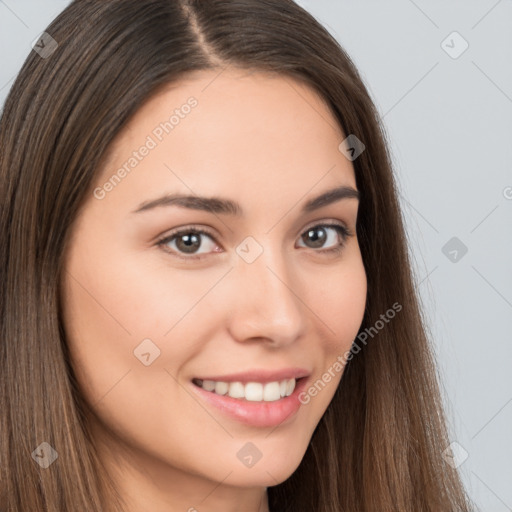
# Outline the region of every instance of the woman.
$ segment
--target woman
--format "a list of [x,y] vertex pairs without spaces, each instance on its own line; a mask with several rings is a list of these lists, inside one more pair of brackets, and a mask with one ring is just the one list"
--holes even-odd
[[176,511],[468,511],[471,506],[455,470],[441,457],[448,441],[434,364],[413,283],[389,154],[377,113],[351,59],[316,20],[290,0],[76,0],[48,27],[24,65],[5,104],[0,127],[1,213],[2,332],[1,503],[5,510]]

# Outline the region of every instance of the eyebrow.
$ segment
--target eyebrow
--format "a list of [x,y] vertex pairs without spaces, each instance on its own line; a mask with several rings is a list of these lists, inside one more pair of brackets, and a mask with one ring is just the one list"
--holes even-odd
[[[191,195],[175,194],[167,194],[156,199],[144,202],[135,210],[131,213],[137,213],[146,212],[159,207],[176,206],[189,209],[205,211],[210,213],[243,216],[243,211],[239,203],[230,199],[215,197],[204,197]],[[360,192],[352,187],[344,186],[340,186],[324,192],[318,196],[307,201],[303,206],[301,212],[306,213],[310,212],[344,199],[355,199],[360,200]]]

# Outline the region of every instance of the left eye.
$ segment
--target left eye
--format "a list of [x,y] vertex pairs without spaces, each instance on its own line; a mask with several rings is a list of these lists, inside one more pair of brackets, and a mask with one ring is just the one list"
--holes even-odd
[[[345,243],[350,234],[346,227],[338,224],[321,224],[310,228],[301,236],[300,240],[311,240],[313,244],[312,248],[323,247],[326,241],[330,240],[330,246],[334,243],[334,247],[325,249],[327,251],[339,249],[344,246]],[[331,236],[329,236],[329,230],[331,230]],[[339,242],[339,237],[341,237],[341,242]]]
[[[222,252],[213,250],[218,247],[212,234],[201,228],[189,227],[170,234],[156,243],[158,246],[162,246],[166,251],[178,257],[185,259],[197,259],[203,257],[205,253],[212,252]],[[345,226],[340,224],[320,224],[308,228],[301,236],[299,240],[310,243],[309,248],[316,249],[322,249],[315,252],[339,252],[344,246],[346,241],[351,234]],[[207,243],[205,252],[196,252],[200,249],[203,249],[205,245],[201,239],[205,237],[209,239],[211,247],[209,252]],[[329,242],[329,246],[325,248],[326,242]]]

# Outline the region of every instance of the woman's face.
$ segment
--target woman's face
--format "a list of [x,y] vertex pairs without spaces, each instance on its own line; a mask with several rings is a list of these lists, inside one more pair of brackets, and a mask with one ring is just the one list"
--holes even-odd
[[[300,464],[314,430],[332,398],[342,374],[339,361],[352,344],[362,321],[366,298],[366,278],[356,234],[358,198],[333,195],[316,202],[312,200],[340,186],[357,190],[353,165],[338,148],[345,137],[328,108],[310,88],[288,78],[231,70],[199,71],[163,90],[143,106],[117,139],[72,230],[63,285],[64,323],[73,364],[81,390],[94,413],[92,427],[104,458],[127,479],[147,480],[147,489],[171,489],[175,496],[191,495],[207,504],[227,490],[259,489],[285,481]],[[344,239],[344,228],[352,234]]]

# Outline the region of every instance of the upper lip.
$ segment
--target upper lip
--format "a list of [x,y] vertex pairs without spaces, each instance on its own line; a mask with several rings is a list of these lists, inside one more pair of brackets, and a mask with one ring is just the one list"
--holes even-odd
[[203,380],[210,380],[218,382],[240,382],[244,383],[253,382],[266,383],[270,382],[288,380],[293,378],[296,379],[309,376],[310,372],[302,368],[285,368],[274,370],[262,369],[257,369],[226,375],[218,375],[197,377],[197,379]]

